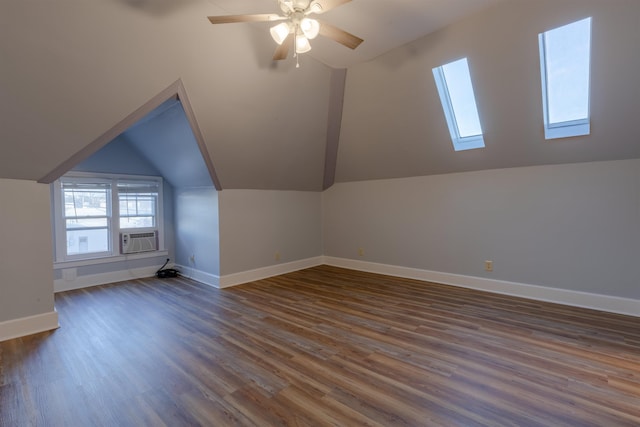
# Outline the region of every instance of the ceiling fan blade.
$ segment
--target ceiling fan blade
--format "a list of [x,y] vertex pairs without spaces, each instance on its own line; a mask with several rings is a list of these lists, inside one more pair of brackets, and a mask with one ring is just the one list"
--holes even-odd
[[319,21],[320,25],[320,29],[319,34],[329,38],[351,49],[357,48],[364,40],[339,28],[322,21]]
[[[310,8],[314,13],[321,14],[326,12],[332,9],[347,3],[351,2],[353,0],[314,0],[311,4]],[[314,8],[315,4],[319,6],[319,8],[315,7]]]
[[276,21],[286,19],[286,17],[283,17],[276,14],[255,14],[251,15],[238,15],[216,16],[208,16],[209,21],[213,24],[235,23],[250,22],[261,22]]
[[282,44],[278,45],[276,49],[273,58],[273,60],[283,60],[287,58],[290,48],[293,43],[293,38],[292,34],[289,34]]

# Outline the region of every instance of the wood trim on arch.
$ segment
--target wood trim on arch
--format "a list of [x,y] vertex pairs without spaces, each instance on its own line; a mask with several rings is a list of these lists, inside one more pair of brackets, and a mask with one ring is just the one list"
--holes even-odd
[[339,142],[341,129],[347,69],[334,69],[331,74],[329,107],[327,129],[324,172],[323,183],[323,191],[331,187],[335,181]]
[[199,127],[181,79],[179,79],[148,101],[92,142],[63,162],[50,172],[38,180],[38,182],[48,184],[54,181],[112,141],[164,102],[172,98],[180,101],[190,126],[214,185],[217,191],[221,191],[222,189],[209,154],[202,134]]

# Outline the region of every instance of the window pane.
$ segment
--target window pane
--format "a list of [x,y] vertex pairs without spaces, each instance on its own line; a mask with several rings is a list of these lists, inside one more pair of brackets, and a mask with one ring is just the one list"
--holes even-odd
[[88,254],[92,253],[109,252],[109,234],[108,229],[104,228],[105,229],[93,229],[67,230],[67,254],[71,255]]
[[434,78],[455,151],[476,149],[485,147],[469,69],[467,58],[463,59],[432,69]]
[[107,189],[96,189],[94,190],[88,189],[64,188],[64,197],[65,207],[64,211],[66,217],[107,216],[108,212],[108,205],[109,193]]
[[159,186],[157,182],[131,182],[122,181],[118,183],[120,218],[120,229],[143,228],[152,228],[157,225],[156,216],[157,215]]
[[476,106],[475,100],[467,59],[462,59],[442,66],[447,88],[460,138],[481,135],[482,131]]
[[92,228],[104,228],[108,227],[108,222],[107,218],[76,218],[72,219],[66,219],[66,228],[69,229]]
[[120,228],[124,229],[127,228],[151,228],[155,226],[155,218],[152,216],[137,216],[125,217],[121,216],[120,221]]
[[150,195],[136,195],[127,194],[119,196],[120,202],[120,211],[122,215],[133,214],[140,214],[155,215],[155,211],[157,202],[157,197]]
[[544,45],[547,87],[546,88],[548,115],[549,124],[554,124],[589,118],[590,47],[591,43],[591,18],[582,20],[544,33]]
[[137,205],[138,209],[138,213],[141,214],[155,215],[155,209],[156,203],[155,198],[147,197],[148,198],[143,198],[139,199]]

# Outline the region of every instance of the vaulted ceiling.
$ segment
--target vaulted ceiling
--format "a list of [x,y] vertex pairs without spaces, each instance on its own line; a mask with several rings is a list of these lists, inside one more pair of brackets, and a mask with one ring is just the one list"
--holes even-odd
[[[277,12],[275,0],[5,0],[0,3],[0,178],[40,180],[91,145],[177,81],[182,83],[199,132],[221,188],[321,190],[329,172],[338,182],[495,168],[640,157],[634,125],[640,106],[640,86],[635,83],[640,71],[640,1],[629,0],[354,0],[325,14],[322,18],[366,40],[355,52],[328,40],[315,39],[311,53],[300,56],[301,68],[296,69],[292,60],[272,62],[274,46],[265,23],[210,25],[207,15]],[[538,33],[587,16],[593,16],[592,135],[547,143],[543,135],[537,39]],[[457,153],[453,151],[430,69],[463,56],[468,56],[487,148]],[[336,99],[335,68],[347,68],[342,115]]]

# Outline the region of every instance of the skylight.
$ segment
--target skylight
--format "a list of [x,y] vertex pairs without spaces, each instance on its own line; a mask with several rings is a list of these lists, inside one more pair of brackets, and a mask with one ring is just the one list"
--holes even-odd
[[455,152],[458,151],[485,147],[469,69],[467,57],[459,60],[434,68],[433,73],[450,132]]
[[591,18],[588,18],[548,31],[539,35],[540,56],[545,138],[550,139],[586,135],[590,134],[590,110],[589,106],[591,31]]

